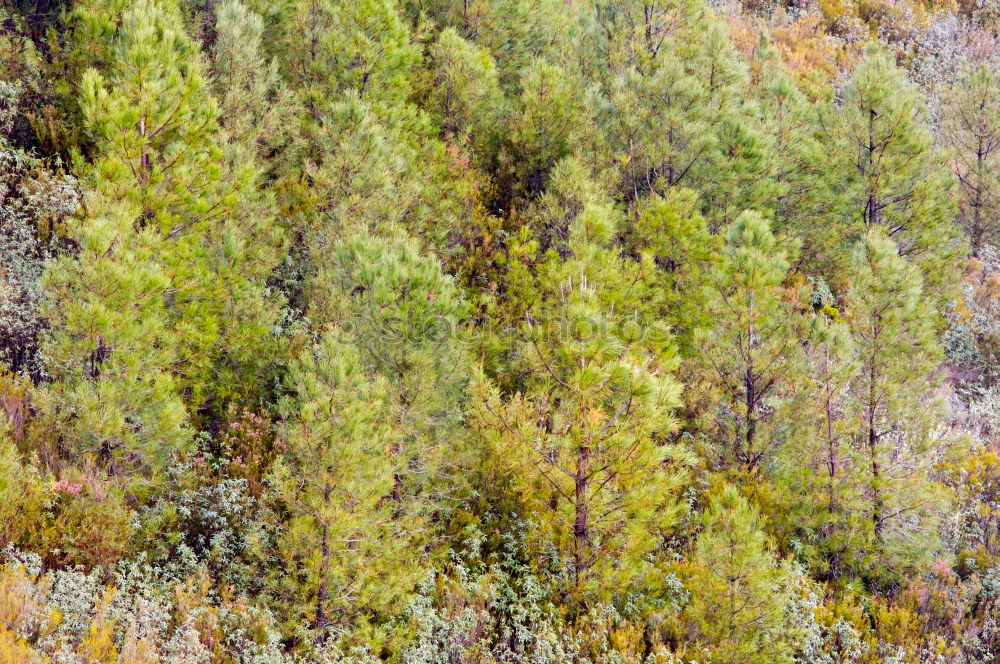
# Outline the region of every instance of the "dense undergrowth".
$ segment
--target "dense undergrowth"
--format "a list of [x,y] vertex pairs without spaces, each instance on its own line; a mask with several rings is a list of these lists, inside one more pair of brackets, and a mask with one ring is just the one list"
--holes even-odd
[[795,0],[791,2],[666,0],[6,0],[0,21],[0,664],[471,663],[989,664],[1000,659],[1000,7],[995,0]]

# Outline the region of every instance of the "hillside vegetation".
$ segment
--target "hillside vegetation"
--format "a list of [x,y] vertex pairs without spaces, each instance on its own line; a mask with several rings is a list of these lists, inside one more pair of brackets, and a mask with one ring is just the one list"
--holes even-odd
[[1000,660],[1000,3],[991,0],[577,0],[6,0],[0,4],[0,664],[997,664]]

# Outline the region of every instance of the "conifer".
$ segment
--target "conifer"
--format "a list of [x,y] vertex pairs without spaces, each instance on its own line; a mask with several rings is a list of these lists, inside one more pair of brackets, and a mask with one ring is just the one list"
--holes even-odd
[[[822,116],[827,154],[834,160],[829,166],[844,178],[847,204],[842,214],[847,223],[842,232],[859,239],[873,226],[880,226],[897,245],[900,254],[920,265],[928,296],[936,296],[944,286],[941,278],[956,259],[958,229],[954,222],[955,205],[951,198],[952,178],[939,154],[935,151],[927,124],[924,105],[916,89],[894,62],[890,53],[872,47],[842,91],[839,105]],[[834,223],[828,230],[836,232],[841,227]]]
[[942,131],[944,143],[954,154],[952,163],[959,183],[959,221],[968,236],[972,255],[977,256],[985,243],[995,244],[1000,230],[1000,140],[1000,100],[997,93],[1000,79],[995,66],[981,65],[971,70],[959,80],[950,92],[943,114]]
[[369,371],[352,342],[352,335],[333,327],[291,364],[288,381],[291,393],[279,406],[285,419],[280,439],[285,447],[284,459],[277,464],[273,478],[292,515],[277,550],[283,565],[277,587],[293,601],[288,607],[289,619],[303,614],[315,629],[337,631],[356,626],[374,611],[390,611],[414,582],[413,576],[420,567],[412,553],[419,544],[413,534],[423,525],[415,520],[394,518],[397,505],[389,498],[396,478],[406,468],[402,457],[392,452],[392,416],[386,406],[386,382]]
[[704,529],[699,535],[690,559],[691,602],[685,609],[684,616],[693,623],[696,639],[705,650],[709,661],[731,664],[746,663],[762,664],[791,661],[790,631],[784,621],[794,575],[785,563],[777,561],[763,529],[761,515],[733,485],[718,488],[710,498],[704,518]]
[[721,261],[706,289],[707,309],[711,324],[698,333],[697,339],[702,350],[700,360],[709,376],[709,384],[719,391],[720,401],[716,417],[724,459],[751,469],[769,461],[776,448],[788,439],[789,429],[785,411],[800,373],[799,341],[802,336],[801,320],[786,300],[783,283],[789,264],[767,222],[757,213],[745,212],[729,227]]
[[[451,277],[443,273],[438,261],[421,253],[416,242],[402,235],[381,238],[361,232],[338,243],[318,270],[316,284],[324,290],[315,296],[308,316],[318,324],[332,323],[352,333],[361,364],[368,374],[384,380],[384,412],[392,429],[387,444],[399,468],[391,494],[401,513],[413,508],[413,519],[424,509],[446,506],[436,498],[450,498],[457,487],[453,479],[463,463],[454,428],[461,420],[469,371],[463,336],[465,304]],[[407,505],[418,497],[422,506]]]
[[[671,373],[677,368],[673,340],[661,322],[638,316],[637,266],[626,264],[611,246],[616,217],[602,198],[592,196],[570,222],[566,261],[554,253],[543,285],[521,328],[523,339],[518,355],[526,364],[529,377],[524,392],[504,397],[489,381],[482,386],[476,405],[477,425],[501,464],[510,464],[530,511],[537,515],[539,531],[535,536],[540,547],[553,546],[560,564],[566,567],[570,589],[583,601],[633,582],[655,546],[655,533],[665,532],[680,511],[675,497],[684,480],[685,453],[664,438],[675,428],[674,410],[679,406],[680,387]],[[556,168],[560,175],[583,172],[578,165],[563,164]]]
[[895,244],[881,228],[874,228],[853,248],[851,265],[854,276],[850,293],[849,322],[860,368],[851,384],[849,404],[859,424],[855,443],[862,459],[858,462],[865,475],[865,509],[869,522],[866,532],[873,538],[878,565],[897,569],[933,548],[926,539],[914,550],[910,549],[910,533],[917,530],[926,538],[926,524],[934,519],[939,500],[932,486],[926,483],[926,466],[935,459],[930,447],[935,443],[935,414],[940,406],[932,394],[937,385],[935,368],[942,354],[934,334],[932,305],[924,293],[918,269],[900,256]]
[[63,255],[46,273],[53,327],[45,350],[53,383],[48,391],[53,416],[68,417],[67,403],[78,404],[67,428],[74,452],[92,456],[115,474],[153,471],[190,442],[189,415],[204,407],[218,407],[260,377],[275,357],[258,352],[269,341],[275,311],[264,295],[263,282],[273,263],[274,232],[253,206],[254,163],[228,163],[217,136],[217,107],[205,81],[198,47],[185,33],[177,4],[144,0],[125,9],[104,74],[88,69],[83,78],[83,110],[99,153],[84,182],[89,190],[85,214],[73,232],[81,248],[78,256]]

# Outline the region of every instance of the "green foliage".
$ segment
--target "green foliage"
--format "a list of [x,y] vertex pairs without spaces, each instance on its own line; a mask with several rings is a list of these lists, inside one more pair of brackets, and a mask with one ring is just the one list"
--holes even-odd
[[771,169],[766,138],[757,126],[757,112],[747,93],[748,74],[746,64],[735,55],[722,27],[695,3],[669,2],[648,4],[628,1],[599,3],[592,53],[583,57],[600,59],[593,65],[607,103],[601,108],[612,160],[620,162],[620,191],[633,201],[650,192],[663,195],[668,187],[681,186],[698,191],[710,228],[719,229],[743,210],[767,201]]
[[268,343],[274,308],[262,291],[275,236],[252,202],[253,166],[228,164],[215,138],[217,107],[207,90],[196,45],[185,33],[176,8],[146,1],[124,11],[105,78],[93,69],[85,73],[83,111],[101,154],[88,172],[87,214],[72,231],[80,251],[62,256],[48,270],[45,284],[50,293],[48,314],[55,324],[45,347],[53,383],[46,396],[51,416],[66,420],[70,452],[92,458],[115,474],[148,474],[163,468],[173,452],[186,448],[191,438],[187,410],[253,394],[239,387],[258,381],[273,358],[257,354]]
[[9,546],[24,548],[39,544],[36,540],[38,529],[46,520],[46,511],[48,500],[43,483],[37,471],[30,465],[23,462],[8,433],[5,429],[0,435],[0,524],[0,543],[5,548]]
[[758,213],[745,212],[729,227],[720,265],[709,281],[706,294],[710,325],[699,332],[696,340],[702,349],[700,359],[708,384],[721,394],[715,416],[720,458],[726,462],[752,468],[768,461],[789,436],[787,409],[791,406],[794,387],[801,374],[798,340],[802,337],[801,320],[785,298],[784,281],[788,263],[767,223]]
[[154,473],[165,468],[173,451],[187,448],[192,436],[187,414],[171,369],[173,363],[172,344],[163,298],[171,283],[156,259],[161,240],[151,228],[135,233],[133,211],[124,205],[110,203],[96,195],[87,204],[88,216],[74,233],[80,248],[75,256],[63,256],[50,265],[44,283],[50,302],[63,303],[58,307],[50,305],[46,315],[52,328],[43,344],[47,369],[54,380],[40,396],[40,402],[55,421],[66,454],[91,458],[119,476]]
[[498,74],[493,60],[488,51],[464,39],[452,27],[442,31],[430,51],[430,58],[433,64],[431,83],[428,90],[428,105],[440,114],[443,132],[454,135],[459,142],[464,137],[468,140],[482,141],[484,136],[498,121],[503,100],[499,86]]
[[530,196],[542,190],[549,171],[564,157],[570,153],[573,134],[583,119],[578,92],[567,72],[546,61],[536,60],[520,72],[520,95],[513,112],[518,119],[511,128],[509,152],[502,152],[499,157],[501,169],[509,170],[515,190],[520,189]]
[[644,269],[656,274],[657,285],[653,296],[658,298],[662,317],[669,323],[683,351],[688,351],[693,340],[695,330],[710,324],[706,315],[703,285],[707,280],[721,246],[720,238],[709,233],[704,219],[698,210],[698,200],[693,191],[672,187],[663,198],[653,195],[634,207],[637,218],[626,238],[626,248],[638,254]]
[[317,295],[309,315],[315,322],[330,322],[349,332],[366,371],[386,380],[383,413],[393,430],[391,440],[386,443],[400,466],[393,491],[397,498],[421,495],[425,499],[446,497],[456,488],[455,475],[461,471],[461,455],[455,435],[463,416],[464,395],[470,372],[463,342],[465,305],[450,276],[443,274],[437,261],[420,253],[416,243],[402,236],[383,240],[363,234],[345,240],[331,251],[330,264],[320,267],[316,280],[326,291]]
[[[392,611],[411,586],[420,563],[411,554],[419,545],[420,521],[405,513],[391,496],[396,478],[405,470],[405,461],[393,451],[385,402],[387,387],[383,380],[368,377],[359,353],[333,328],[312,348],[308,349],[292,364],[289,381],[295,397],[287,397],[280,406],[287,423],[281,434],[287,460],[277,465],[274,479],[291,515],[277,551],[283,567],[275,583],[279,593],[293,600],[286,608],[288,618],[307,617],[319,631],[332,627],[340,632],[375,611]],[[386,594],[385,588],[395,588],[395,594]]]
[[863,464],[852,445],[860,422],[850,407],[850,388],[860,369],[856,349],[848,324],[839,318],[839,311],[819,300],[823,308],[815,314],[805,350],[804,384],[801,389],[804,397],[799,403],[804,412],[793,443],[781,456],[780,463],[784,482],[793,493],[789,527],[800,539],[801,553],[815,574],[833,581],[840,579],[846,567],[864,545],[860,498],[864,494],[858,480]]
[[228,140],[256,152],[259,157],[272,159],[294,136],[294,123],[289,121],[299,112],[291,91],[280,77],[279,62],[275,59],[268,60],[264,51],[264,19],[236,0],[219,5],[216,11],[216,34],[211,63],[213,86],[219,101],[219,122]]
[[286,0],[276,7],[281,17],[282,63],[308,109],[313,113],[334,94],[351,89],[362,99],[373,104],[395,105],[405,101],[411,92],[415,70],[420,60],[420,52],[410,40],[410,29],[399,14],[394,0],[365,0],[355,3],[344,3],[331,0]]
[[848,205],[842,212],[847,222],[846,233],[861,238],[870,227],[881,226],[898,246],[901,254],[918,263],[929,295],[935,296],[947,285],[941,281],[956,257],[958,230],[954,223],[955,206],[951,196],[953,182],[939,154],[934,151],[932,137],[924,122],[924,103],[916,90],[886,52],[873,47],[842,90],[840,104],[824,114],[822,120],[831,168],[844,175]]
[[675,497],[684,482],[685,450],[663,439],[675,426],[673,411],[679,405],[680,387],[671,374],[677,365],[673,340],[661,322],[641,318],[632,286],[638,278],[609,245],[615,221],[602,199],[588,200],[568,228],[568,259],[564,262],[555,259],[542,287],[559,290],[543,292],[522,325],[520,359],[527,364],[528,380],[524,392],[506,397],[486,381],[476,404],[476,420],[496,461],[517,475],[528,510],[538,518],[540,546],[553,546],[557,564],[568,567],[570,588],[587,598],[627,585],[643,575],[644,558],[657,549],[655,534],[664,534],[680,510]]
[[996,220],[1000,211],[1000,104],[995,93],[1000,81],[995,66],[983,65],[970,70],[950,91],[949,102],[943,114],[943,136],[945,144],[954,152],[953,167],[957,176],[961,193],[959,201],[959,220],[968,236],[973,255],[978,255],[984,243],[996,244],[997,225]]
[[[940,348],[933,334],[933,311],[924,296],[919,271],[899,255],[896,245],[878,228],[869,231],[852,252],[852,282],[849,323],[860,367],[851,387],[850,405],[860,423],[856,439],[862,460],[859,464],[864,474],[864,509],[871,521],[865,531],[873,538],[878,569],[887,565],[895,572],[935,549],[932,537],[925,530],[939,503],[934,486],[927,484],[926,467],[940,451],[935,413],[938,406],[932,393],[936,385],[935,366],[940,358]],[[912,537],[914,529],[922,533],[919,544]]]
[[487,0],[16,0],[0,10],[0,541],[0,664],[406,664],[989,663],[1000,646],[995,616],[1000,589],[1000,260],[997,253],[997,53],[988,4],[828,0],[785,6],[771,2]]
[[711,498],[705,516],[705,526],[698,538],[690,558],[687,585],[691,590],[691,601],[685,608],[681,619],[689,622],[694,650],[704,650],[707,660],[714,662],[791,662],[791,646],[796,635],[785,623],[785,611],[794,590],[795,572],[787,563],[776,561],[761,525],[761,516],[733,486],[727,485]]

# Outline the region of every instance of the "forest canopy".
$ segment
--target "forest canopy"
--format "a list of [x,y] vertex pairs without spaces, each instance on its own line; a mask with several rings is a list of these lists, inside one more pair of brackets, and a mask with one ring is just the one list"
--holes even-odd
[[1000,12],[998,0],[7,0],[0,4],[0,664],[994,664],[1000,661]]

